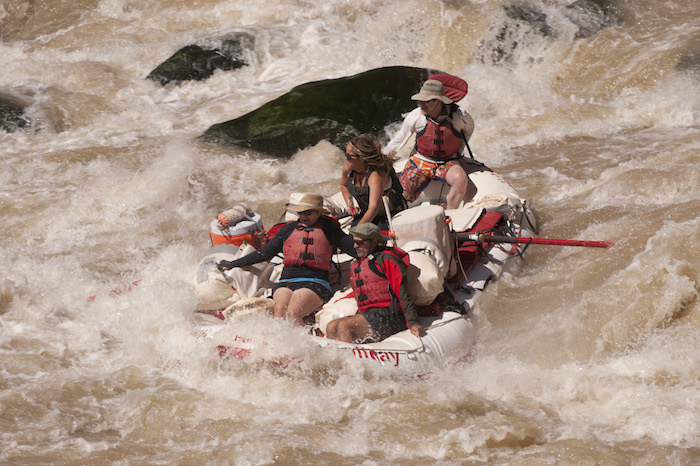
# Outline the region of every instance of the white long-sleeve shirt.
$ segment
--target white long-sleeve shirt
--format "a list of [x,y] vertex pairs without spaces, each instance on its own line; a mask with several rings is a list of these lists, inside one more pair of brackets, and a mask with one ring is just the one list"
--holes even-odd
[[[406,143],[412,135],[420,132],[427,126],[427,118],[422,113],[420,107],[417,107],[406,116],[399,131],[391,140],[383,150],[383,154],[392,155],[398,152]],[[455,129],[462,131],[468,141],[473,133],[474,129],[474,122],[471,116],[465,111],[458,109],[452,115],[452,122]],[[461,144],[460,153],[464,150],[465,144]],[[413,155],[413,149],[411,155]]]

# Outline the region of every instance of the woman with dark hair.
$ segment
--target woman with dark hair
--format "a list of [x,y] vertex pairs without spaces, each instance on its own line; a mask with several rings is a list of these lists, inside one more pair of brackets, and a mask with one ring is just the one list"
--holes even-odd
[[[374,223],[384,230],[388,229],[388,221],[382,197],[388,197],[389,211],[392,216],[406,208],[406,202],[403,195],[403,190],[392,164],[397,160],[392,156],[383,155],[379,141],[369,135],[361,135],[350,140],[346,148],[346,163],[343,168],[341,180],[341,191],[348,207],[348,211],[354,218],[352,225],[367,223]],[[357,205],[353,205],[352,198]]]

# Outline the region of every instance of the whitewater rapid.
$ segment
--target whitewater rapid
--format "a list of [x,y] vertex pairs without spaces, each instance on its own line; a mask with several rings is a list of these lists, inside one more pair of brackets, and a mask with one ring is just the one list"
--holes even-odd
[[[700,456],[700,306],[700,173],[698,169],[700,97],[697,58],[700,23],[695,2],[616,1],[617,22],[581,39],[567,13],[568,1],[524,2],[544,14],[555,35],[545,37],[507,15],[507,1],[284,0],[280,2],[201,0],[139,2],[132,0],[26,1],[0,2],[0,92],[25,101],[32,128],[0,135],[0,462],[7,463],[364,464],[521,464],[530,462],[574,464],[694,464]],[[247,322],[246,329],[309,355],[300,369],[287,371],[222,361],[193,338],[191,277],[209,245],[208,227],[215,215],[243,200],[262,216],[267,229],[277,222],[292,191],[331,194],[338,189],[343,153],[324,140],[284,161],[244,150],[201,144],[195,138],[212,125],[244,114],[306,82],[345,76],[387,65],[430,67],[461,76],[470,83],[464,106],[477,122],[470,145],[476,157],[502,175],[534,208],[544,237],[618,241],[611,249],[531,247],[522,261],[491,287],[479,307],[480,337],[468,360],[425,378],[392,378],[304,346],[303,331],[271,319]],[[166,88],[144,77],[177,50],[197,39],[244,31],[257,38],[246,68]],[[506,24],[508,61],[491,60]]]

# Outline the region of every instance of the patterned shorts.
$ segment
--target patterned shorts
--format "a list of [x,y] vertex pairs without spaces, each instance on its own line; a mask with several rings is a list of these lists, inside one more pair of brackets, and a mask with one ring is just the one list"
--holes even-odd
[[433,179],[446,183],[446,175],[450,168],[456,165],[460,165],[459,159],[448,161],[444,163],[434,163],[412,156],[409,159],[400,177],[400,182],[404,190],[404,197],[410,202],[414,201]]

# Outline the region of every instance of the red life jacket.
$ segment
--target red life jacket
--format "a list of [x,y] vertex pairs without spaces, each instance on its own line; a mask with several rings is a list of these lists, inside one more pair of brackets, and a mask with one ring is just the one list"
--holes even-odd
[[461,146],[465,142],[462,133],[453,126],[449,117],[439,123],[431,118],[427,118],[427,123],[424,129],[417,133],[415,148],[418,153],[429,158],[447,161],[454,158],[459,154]]
[[[366,257],[359,260],[355,259],[351,265],[351,270],[350,283],[356,299],[358,303],[358,312],[361,313],[373,307],[390,307],[394,295],[390,289],[390,284],[383,270],[380,270],[376,263],[376,257],[368,258]],[[409,255],[398,247],[383,250],[382,253],[393,256],[393,260],[402,261],[408,268],[409,262]],[[383,261],[392,260],[392,258],[385,257]]]
[[284,266],[306,266],[312,268],[329,271],[330,265],[334,248],[328,240],[321,227],[316,227],[306,228],[299,225],[285,241],[283,246],[284,262]]

